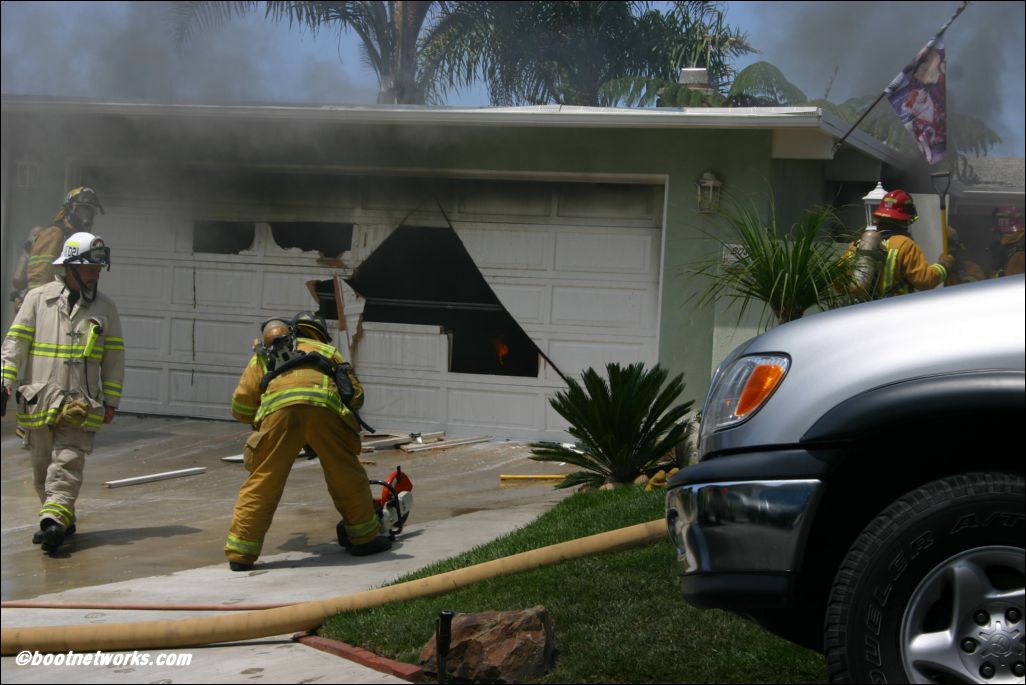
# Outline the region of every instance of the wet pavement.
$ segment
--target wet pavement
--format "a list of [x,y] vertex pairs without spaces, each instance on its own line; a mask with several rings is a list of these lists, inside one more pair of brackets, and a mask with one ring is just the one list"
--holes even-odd
[[[254,572],[230,573],[222,549],[237,489],[244,477],[243,465],[220,460],[224,456],[240,454],[250,428],[230,422],[118,415],[114,425],[103,428],[85,468],[85,482],[77,505],[79,530],[53,558],[29,541],[37,526],[38,500],[32,487],[28,453],[21,448],[10,416],[2,420],[2,594],[4,600],[36,599],[67,606],[55,609],[4,608],[2,614],[3,628],[116,623],[211,615],[160,609],[172,604],[230,605],[321,600],[377,587],[424,566],[476,547],[525,525],[569,494],[541,481],[503,485],[499,474],[567,473],[570,468],[530,461],[528,444],[500,440],[411,454],[395,449],[361,455],[371,479],[384,479],[399,464],[414,482],[414,507],[406,528],[390,552],[356,560],[335,543],[336,518],[317,461],[297,460]],[[189,652],[193,661],[189,667],[143,668],[20,666],[12,656],[1,659],[3,682],[322,682],[399,683],[405,681],[291,641],[288,634],[228,645],[144,652],[152,656]],[[106,481],[196,467],[207,467],[204,474],[117,488],[103,487]],[[143,605],[148,610],[131,611],[72,607],[90,603]]]
[[[98,433],[93,454],[86,461],[84,483],[77,505],[78,531],[52,559],[29,541],[36,529],[39,504],[32,485],[29,457],[14,432],[12,416],[2,419],[2,600],[23,599],[74,588],[169,573],[224,562],[223,547],[237,490],[246,475],[242,464],[221,461],[221,457],[240,454],[250,427],[232,422],[123,415]],[[540,482],[503,486],[498,475],[560,472],[559,466],[529,461],[529,446],[520,442],[497,440],[478,444],[407,454],[397,449],[362,454],[370,478],[384,480],[398,464],[414,482],[414,509],[409,523],[426,523],[474,512],[537,504],[554,504],[566,494]],[[294,467],[264,545],[264,555],[303,550],[334,542],[337,516],[327,492],[318,461],[300,458]],[[205,474],[116,488],[103,487],[106,481],[204,466]]]

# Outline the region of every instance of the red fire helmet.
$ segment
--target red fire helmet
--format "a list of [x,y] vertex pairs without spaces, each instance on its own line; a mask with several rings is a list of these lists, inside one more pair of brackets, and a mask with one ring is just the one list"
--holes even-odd
[[1001,233],[1010,233],[1023,232],[1024,228],[1023,213],[1018,207],[1012,206],[1004,206],[994,210],[994,226],[995,230]]
[[904,190],[896,189],[887,193],[882,199],[879,206],[874,212],[873,216],[898,220],[903,221],[914,222],[918,217],[916,209],[912,199]]

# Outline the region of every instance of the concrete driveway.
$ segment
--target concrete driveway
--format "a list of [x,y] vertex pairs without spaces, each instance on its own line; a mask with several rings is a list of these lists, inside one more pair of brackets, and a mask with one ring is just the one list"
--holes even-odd
[[[356,560],[334,544],[336,518],[317,461],[297,460],[256,569],[249,573],[230,573],[222,549],[237,489],[245,474],[241,464],[222,462],[222,456],[240,454],[249,427],[227,422],[120,415],[97,436],[96,450],[86,465],[85,482],[78,504],[79,530],[56,557],[49,557],[29,541],[37,525],[38,502],[32,487],[27,452],[21,449],[10,415],[2,421],[3,601],[35,598],[62,603],[140,604],[154,607],[145,611],[78,609],[3,609],[3,627],[84,623],[116,623],[200,614],[158,610],[170,604],[241,604],[287,602],[321,599],[373,588],[430,563],[470,549],[525,525],[568,494],[541,483],[502,485],[498,475],[570,471],[530,461],[527,444],[500,440],[408,455],[396,449],[362,455],[371,478],[383,479],[399,463],[414,481],[414,509],[405,531],[391,552]],[[193,654],[189,667],[141,668],[18,666],[10,656],[1,661],[3,682],[237,682],[257,680],[280,682],[397,682],[401,681],[278,636],[241,645],[174,650]],[[119,488],[104,488],[105,481],[196,467],[208,467],[205,474]]]

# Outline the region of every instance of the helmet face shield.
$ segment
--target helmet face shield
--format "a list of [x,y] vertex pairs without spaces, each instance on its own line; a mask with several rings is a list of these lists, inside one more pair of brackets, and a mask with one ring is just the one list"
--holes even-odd
[[111,265],[110,248],[105,246],[98,246],[81,253],[77,256],[66,260],[66,263],[78,263],[105,266],[109,270]]

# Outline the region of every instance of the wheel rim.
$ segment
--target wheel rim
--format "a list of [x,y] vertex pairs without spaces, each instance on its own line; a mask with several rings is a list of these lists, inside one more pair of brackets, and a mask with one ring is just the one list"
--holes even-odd
[[1024,604],[1024,551],[1019,547],[989,546],[969,550],[947,559],[932,570],[916,587],[905,610],[901,625],[902,662],[908,681],[915,683],[932,683],[953,678],[963,682],[998,683],[1022,683],[1026,668]]

